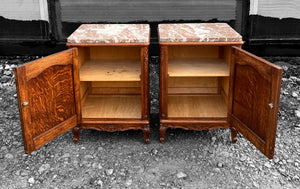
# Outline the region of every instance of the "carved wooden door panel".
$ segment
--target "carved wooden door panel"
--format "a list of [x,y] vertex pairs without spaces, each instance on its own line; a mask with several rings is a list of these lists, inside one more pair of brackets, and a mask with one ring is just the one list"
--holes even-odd
[[239,132],[251,142],[264,154],[269,158],[273,158],[274,152],[277,123],[277,118],[279,103],[280,92],[282,73],[282,69],[275,65],[245,51],[236,47],[232,47],[232,54],[230,86],[229,115],[229,121]]
[[23,65],[15,69],[16,85],[18,95],[19,109],[23,134],[24,148],[26,153],[29,153],[39,148],[59,135],[76,126],[79,120],[77,103],[79,98],[78,90],[79,86],[78,62],[77,57],[77,48],[67,50],[39,59]]

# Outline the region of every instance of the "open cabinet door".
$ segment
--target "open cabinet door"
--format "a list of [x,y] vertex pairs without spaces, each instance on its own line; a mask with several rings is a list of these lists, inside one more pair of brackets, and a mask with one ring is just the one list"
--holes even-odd
[[230,106],[229,111],[229,120],[233,127],[251,142],[264,154],[269,158],[273,158],[274,152],[277,123],[277,118],[279,103],[282,73],[282,69],[275,65],[245,51],[236,47],[232,47],[231,77],[230,80],[230,92],[231,96],[229,102]]
[[24,147],[26,153],[30,153],[70,129],[76,126],[79,120],[77,103],[79,90],[79,77],[78,70],[77,49],[73,48],[28,63],[15,69],[16,86],[18,95],[18,99],[21,122],[23,135]]

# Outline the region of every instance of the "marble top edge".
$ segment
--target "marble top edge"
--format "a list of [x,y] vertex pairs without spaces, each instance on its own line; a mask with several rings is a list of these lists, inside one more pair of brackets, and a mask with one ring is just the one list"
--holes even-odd
[[142,43],[150,44],[150,28],[148,24],[82,24],[67,38],[67,42],[71,44],[101,44],[130,43]]
[[239,42],[243,43],[242,36],[226,23],[179,23],[177,24],[159,24],[158,26],[159,38],[159,42],[162,43],[195,42]]

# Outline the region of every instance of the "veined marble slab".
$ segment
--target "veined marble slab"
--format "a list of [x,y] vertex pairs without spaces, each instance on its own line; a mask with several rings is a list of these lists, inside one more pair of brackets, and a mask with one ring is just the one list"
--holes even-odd
[[148,24],[83,24],[69,36],[67,40],[70,43],[84,43],[91,44],[106,43],[104,44],[113,43],[149,43],[150,39],[150,29]]
[[185,23],[181,24],[159,24],[158,28],[159,30],[159,40],[161,43],[165,43],[188,42],[242,42],[242,36],[233,29],[226,23]]

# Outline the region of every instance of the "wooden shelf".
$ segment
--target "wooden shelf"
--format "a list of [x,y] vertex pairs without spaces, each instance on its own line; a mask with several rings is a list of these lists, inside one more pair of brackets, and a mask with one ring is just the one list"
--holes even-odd
[[141,96],[139,95],[89,95],[86,100],[84,106],[83,104],[82,113],[82,117],[85,118],[134,118],[141,119]]
[[227,107],[221,95],[169,95],[168,98],[168,117],[195,117],[193,118],[200,117],[227,117]]
[[170,77],[186,77],[217,76],[229,76],[229,73],[230,69],[228,64],[226,63],[224,59],[212,58],[181,58],[177,59],[178,58],[174,59],[169,59],[168,62],[168,73]]
[[140,60],[136,59],[120,60],[105,60],[97,59],[95,60],[89,60],[83,63],[81,67],[80,68],[80,81],[140,81],[141,67],[141,65]]

